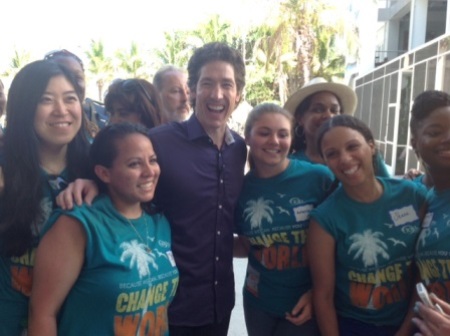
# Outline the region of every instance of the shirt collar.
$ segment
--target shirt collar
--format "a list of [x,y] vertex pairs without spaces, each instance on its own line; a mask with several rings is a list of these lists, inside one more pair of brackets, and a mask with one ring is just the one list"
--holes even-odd
[[226,144],[229,145],[233,144],[235,141],[234,137],[231,131],[227,125],[227,127],[225,131],[225,137],[224,139]]
[[[208,134],[206,133],[195,114],[193,112],[191,116],[185,123],[189,140],[194,140],[200,138],[205,137],[209,138]],[[225,132],[225,136],[224,141],[226,145],[230,145],[234,143],[235,139],[232,132],[231,131],[227,125]]]

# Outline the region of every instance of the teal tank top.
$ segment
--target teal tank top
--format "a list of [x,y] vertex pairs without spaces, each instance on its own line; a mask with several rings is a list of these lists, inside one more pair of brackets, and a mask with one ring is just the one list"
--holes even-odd
[[178,282],[178,273],[171,249],[171,234],[168,220],[161,214],[150,215],[145,213],[138,219],[128,220],[119,213],[106,195],[100,195],[91,206],[84,205],[64,213],[80,222],[85,231],[87,239],[84,264],[79,276],[67,297],[59,314],[58,327],[58,334],[67,336],[76,335],[150,335],[154,336],[169,335],[167,315],[167,309],[175,294]]

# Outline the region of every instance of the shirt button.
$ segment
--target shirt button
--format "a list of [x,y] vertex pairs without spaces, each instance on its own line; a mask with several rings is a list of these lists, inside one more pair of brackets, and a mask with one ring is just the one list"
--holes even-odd
[[219,231],[217,231],[217,235],[220,235],[222,233]]
[[216,261],[219,261],[219,257],[217,255],[216,257]]
[[222,205],[220,203],[218,207],[220,208],[218,209],[222,209]]
[[224,183],[222,178],[221,180],[220,178],[220,183],[223,184]]
[[215,285],[218,285],[218,281],[215,281]]

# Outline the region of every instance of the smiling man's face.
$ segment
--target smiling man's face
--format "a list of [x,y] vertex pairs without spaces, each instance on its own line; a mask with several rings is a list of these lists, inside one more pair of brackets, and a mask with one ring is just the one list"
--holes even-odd
[[238,91],[235,79],[234,67],[229,63],[222,61],[213,61],[206,64],[201,68],[200,75],[195,92],[191,93],[195,99],[195,105],[194,110],[199,121],[207,133],[214,132],[218,130],[225,130],[228,119],[236,107],[240,100],[240,95]]

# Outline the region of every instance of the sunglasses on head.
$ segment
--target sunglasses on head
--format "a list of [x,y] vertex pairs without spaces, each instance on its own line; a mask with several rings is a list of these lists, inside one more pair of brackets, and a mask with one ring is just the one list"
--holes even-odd
[[149,102],[150,102],[153,107],[155,105],[153,100],[149,94],[147,90],[138,79],[126,79],[121,82],[121,86],[125,92],[134,92],[141,91]]
[[58,50],[54,50],[45,54],[44,59],[45,60],[51,60],[59,56],[66,57],[70,57],[74,59],[84,68],[82,60],[76,55],[69,51],[65,49],[60,49]]

